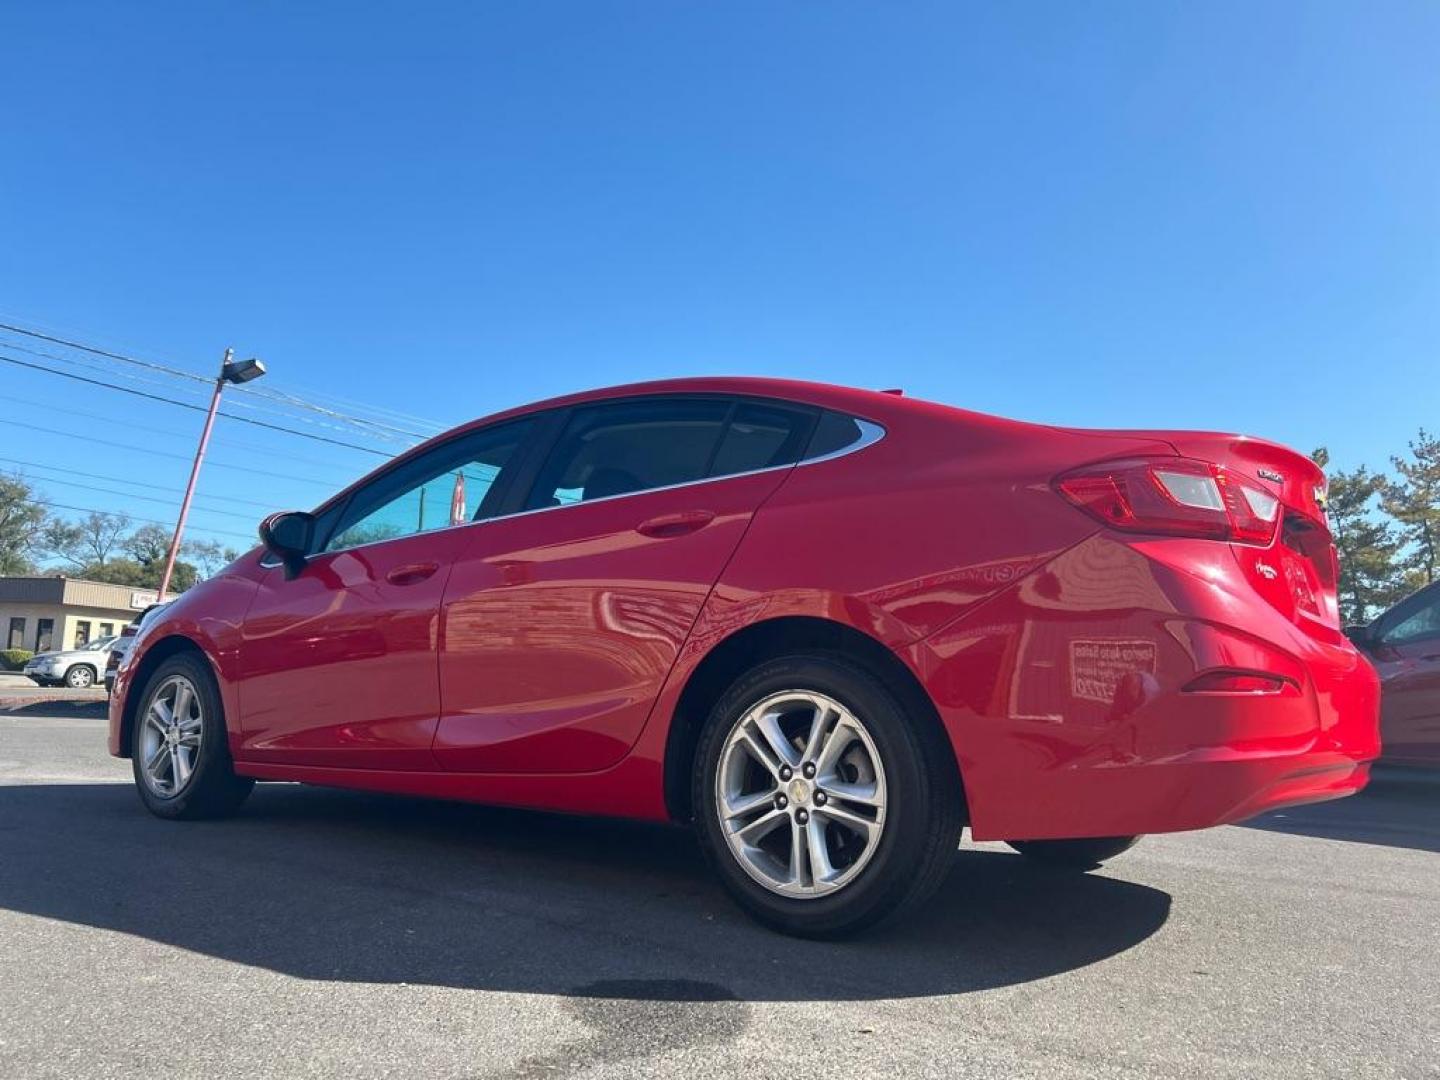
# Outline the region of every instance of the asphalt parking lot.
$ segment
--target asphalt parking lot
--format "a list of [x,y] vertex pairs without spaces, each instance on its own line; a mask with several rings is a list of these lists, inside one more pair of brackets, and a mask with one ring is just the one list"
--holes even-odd
[[216,823],[170,824],[147,816],[129,786],[129,764],[105,756],[101,704],[48,701],[9,709],[0,700],[0,1077],[633,1077],[1440,1077],[1440,782],[1387,777],[1361,796],[1206,832],[1150,838],[1102,872],[1078,876],[1034,867],[997,845],[963,844],[940,897],[919,919],[847,944],[820,944],[780,938],[749,923],[710,880],[687,834],[677,830],[262,784],[238,818]]

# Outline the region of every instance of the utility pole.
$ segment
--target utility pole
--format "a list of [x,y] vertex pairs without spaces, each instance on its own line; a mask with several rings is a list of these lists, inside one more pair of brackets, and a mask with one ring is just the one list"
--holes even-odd
[[226,348],[224,355],[184,495],[159,588],[159,601],[164,602],[171,581],[192,499],[217,413],[223,389],[227,383],[241,384],[263,376],[265,372],[264,363],[253,358],[238,363],[233,360],[234,348]]

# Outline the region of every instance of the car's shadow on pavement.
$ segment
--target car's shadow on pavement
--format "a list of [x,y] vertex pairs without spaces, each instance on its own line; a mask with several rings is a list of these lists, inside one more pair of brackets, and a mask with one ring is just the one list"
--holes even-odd
[[1140,943],[1166,922],[1171,897],[1155,889],[1107,877],[1046,870],[1009,853],[961,851],[939,896],[917,917],[847,943],[792,940],[756,926],[734,907],[715,884],[688,833],[667,827],[561,817],[279,785],[261,785],[238,817],[220,822],[170,823],[148,816],[127,784],[73,784],[0,787],[0,907],[136,936],[221,959],[308,979],[400,983],[653,1001],[870,999],[957,993],[1027,982],[1094,963]]
[[1322,838],[1440,852],[1440,770],[1377,766],[1367,787],[1358,794],[1340,800],[1311,804],[1266,814],[1243,823],[1246,827]]
[[26,717],[104,719],[108,708],[108,700],[102,696],[104,691],[88,692],[73,692],[41,691],[30,695],[11,693],[0,697],[0,716]]

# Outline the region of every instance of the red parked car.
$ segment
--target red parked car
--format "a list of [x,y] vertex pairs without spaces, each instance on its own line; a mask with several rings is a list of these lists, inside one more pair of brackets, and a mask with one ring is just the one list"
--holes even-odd
[[261,524],[263,546],[187,593],[145,626],[120,671],[110,714],[110,752],[131,757],[140,797],[159,816],[184,819],[234,811],[257,779],[293,781],[600,815],[692,822],[721,879],[742,905],[770,926],[815,937],[848,932],[923,901],[949,868],[963,826],[1040,859],[1091,867],[1149,832],[1193,829],[1360,790],[1377,751],[1378,679],[1340,630],[1321,472],[1304,456],[1253,438],[1189,432],[1075,430],[1015,422],[888,394],[774,380],[722,378],[657,382],[570,396],[484,418],[410,451],[309,513],[277,513]]
[[1413,593],[1366,626],[1348,628],[1347,633],[1373,662],[1382,681],[1382,730],[1385,764],[1440,767],[1440,581]]

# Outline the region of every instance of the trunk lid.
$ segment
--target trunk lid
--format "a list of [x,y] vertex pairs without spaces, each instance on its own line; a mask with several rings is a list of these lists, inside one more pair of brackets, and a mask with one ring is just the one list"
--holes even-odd
[[[1245,577],[1257,592],[1304,630],[1329,641],[1339,636],[1338,561],[1325,509],[1327,484],[1323,470],[1308,457],[1277,443],[1242,435],[1192,431],[1142,430],[1105,431],[1104,434],[1157,441],[1169,445],[1178,456],[1217,465],[1263,487],[1281,502],[1281,517],[1274,541],[1266,548],[1243,544],[1230,544]],[[1074,428],[1075,434],[1102,434]]]
[[1109,434],[1151,439],[1169,444],[1179,455],[1215,463],[1234,470],[1253,480],[1258,478],[1290,510],[1314,520],[1328,529],[1324,509],[1326,482],[1323,471],[1307,456],[1274,442],[1243,435],[1191,431],[1135,430],[1109,432]]

